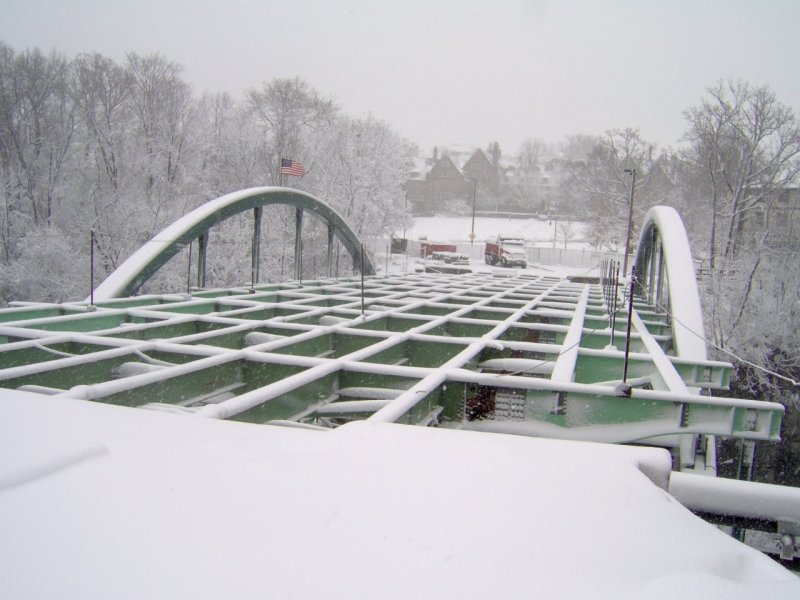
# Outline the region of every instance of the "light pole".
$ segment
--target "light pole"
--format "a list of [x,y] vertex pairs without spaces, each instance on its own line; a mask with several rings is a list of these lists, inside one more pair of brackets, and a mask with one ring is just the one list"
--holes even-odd
[[625,169],[624,172],[632,175],[631,179],[630,196],[626,238],[625,247],[625,253],[623,265],[623,276],[627,273],[628,257],[631,251],[630,241],[632,230],[633,207],[634,203],[634,191],[637,171],[636,167],[632,169]]
[[475,222],[476,200],[476,195],[477,179],[473,177],[473,189],[472,216],[471,233],[470,232],[471,247],[474,243],[475,235]]
[[403,225],[403,250],[405,261],[405,273],[409,272],[408,271],[408,254],[409,246],[408,242],[406,238],[406,225],[408,213],[408,193],[406,188],[405,195],[405,203]]
[[408,209],[408,194],[406,189],[405,194],[405,206],[404,210],[403,227],[403,240],[407,239],[406,238],[406,225]]

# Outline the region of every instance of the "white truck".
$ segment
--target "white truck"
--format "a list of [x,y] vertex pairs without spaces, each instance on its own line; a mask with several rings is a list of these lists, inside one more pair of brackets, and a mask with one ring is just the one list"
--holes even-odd
[[504,267],[519,266],[525,268],[527,267],[527,258],[524,247],[524,239],[517,237],[499,235],[495,244],[487,241],[485,249],[485,262],[489,265],[500,265]]

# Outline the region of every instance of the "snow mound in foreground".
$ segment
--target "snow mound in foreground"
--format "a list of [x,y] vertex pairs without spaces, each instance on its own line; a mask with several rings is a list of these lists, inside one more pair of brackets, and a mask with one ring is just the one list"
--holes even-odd
[[6,576],[0,579],[0,598],[172,598],[370,598],[692,598],[799,597],[800,580],[774,562],[696,518],[653,482],[669,471],[666,451],[385,424],[355,423],[327,432],[227,422],[4,391],[0,411],[0,559]]

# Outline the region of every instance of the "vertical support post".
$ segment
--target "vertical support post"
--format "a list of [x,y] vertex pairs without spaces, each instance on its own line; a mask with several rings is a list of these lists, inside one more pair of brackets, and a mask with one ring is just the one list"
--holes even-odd
[[366,317],[365,316],[365,293],[364,282],[365,260],[365,250],[363,242],[360,246],[360,265],[361,287],[361,306],[362,318]]
[[612,261],[611,268],[612,285],[611,292],[611,338],[610,345],[615,347],[615,336],[616,320],[618,304],[618,297],[619,265],[618,261]]
[[659,251],[659,262],[657,272],[657,286],[655,294],[656,302],[657,306],[664,306],[664,283],[665,272],[664,268],[663,247]]
[[[748,481],[752,481],[754,463],[755,459],[755,441],[752,440],[738,439],[739,450],[737,474],[737,479]],[[737,525],[732,528],[731,536],[740,541],[744,541],[745,528]]]
[[191,270],[192,266],[193,240],[190,240],[188,251],[188,256],[187,279],[187,295],[191,296]]
[[629,212],[628,217],[626,238],[624,262],[623,270],[622,273],[624,277],[627,272],[628,262],[628,257],[631,251],[631,239],[633,214],[634,192],[637,171],[634,167],[633,169],[625,169],[625,171],[623,172],[632,174],[630,191]]
[[626,342],[623,373],[623,383],[627,383],[627,377],[629,357],[630,347],[630,339],[632,320],[633,305],[636,283],[636,271],[635,266],[633,266],[631,272],[628,311],[628,317],[626,337]]
[[295,279],[302,280],[302,251],[303,247],[302,240],[302,231],[304,212],[302,208],[298,207],[296,208],[295,237]]
[[94,307],[94,258],[95,236],[93,227],[90,231],[90,305]]
[[739,450],[738,471],[737,478],[741,480],[752,481],[753,471],[755,459],[755,441],[744,439],[739,441],[740,445]]
[[658,232],[654,227],[651,234],[649,257],[648,272],[648,301],[655,306],[656,304],[656,264],[657,260],[660,260],[660,253],[659,249],[660,243]]
[[327,225],[327,246],[326,269],[326,275],[329,279],[333,274],[332,270],[333,266],[333,262],[334,236],[335,229],[332,223],[329,222]]
[[254,222],[252,248],[251,265],[251,289],[254,289],[259,280],[260,272],[260,241],[261,233],[262,207],[254,207]]
[[206,262],[208,239],[208,232],[201,234],[198,238],[198,254],[197,277],[197,286],[203,289],[206,285]]

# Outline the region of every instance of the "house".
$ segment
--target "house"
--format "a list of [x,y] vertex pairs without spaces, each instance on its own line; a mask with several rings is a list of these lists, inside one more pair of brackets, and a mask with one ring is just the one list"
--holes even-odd
[[495,206],[495,199],[499,193],[499,178],[497,168],[481,149],[474,151],[461,168],[457,163],[459,152],[450,153],[445,149],[439,157],[438,148],[434,148],[432,165],[423,178],[412,178],[406,181],[407,199],[414,213],[419,215],[448,213],[455,214],[462,214],[476,202],[478,209]]

